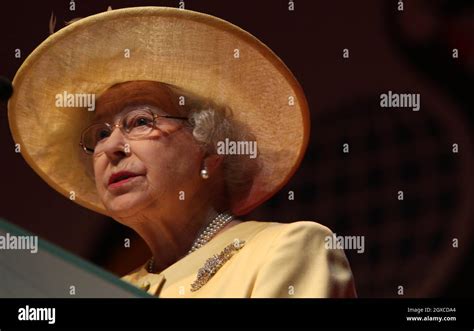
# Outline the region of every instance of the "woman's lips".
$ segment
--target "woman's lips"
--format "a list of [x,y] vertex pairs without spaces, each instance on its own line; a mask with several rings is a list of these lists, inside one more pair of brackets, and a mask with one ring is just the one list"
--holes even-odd
[[108,188],[111,189],[117,188],[122,186],[128,183],[133,181],[136,177],[139,177],[143,175],[138,174],[128,171],[121,171],[111,175],[108,182]]
[[112,190],[116,190],[119,188],[126,188],[127,186],[131,186],[132,183],[136,181],[139,177],[142,177],[142,175],[134,175],[136,176],[129,177],[112,183],[108,185],[108,189],[114,191]]

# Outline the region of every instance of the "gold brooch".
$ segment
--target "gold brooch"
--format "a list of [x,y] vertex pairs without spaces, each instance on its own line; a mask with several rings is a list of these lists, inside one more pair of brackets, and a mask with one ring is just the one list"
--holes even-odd
[[239,250],[245,245],[245,241],[237,239],[232,243],[225,247],[222,252],[207,259],[203,267],[198,270],[197,277],[195,281],[191,285],[191,291],[193,292],[198,290],[209,281],[209,280],[223,265],[226,262]]

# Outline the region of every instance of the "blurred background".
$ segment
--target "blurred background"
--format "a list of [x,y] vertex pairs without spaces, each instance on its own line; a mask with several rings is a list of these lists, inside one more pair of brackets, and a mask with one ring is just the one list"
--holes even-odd
[[[289,222],[301,220],[316,221],[329,227],[338,235],[365,235],[365,252],[361,254],[354,250],[345,251],[352,266],[359,297],[398,297],[398,286],[404,286],[405,297],[474,297],[474,229],[472,188],[474,105],[474,2],[450,0],[340,1],[294,0],[294,11],[289,10],[289,0],[230,1],[208,0],[184,0],[185,7],[222,18],[248,31],[270,47],[290,68],[305,90],[311,112],[311,139],[302,165],[290,182],[274,197],[244,218],[250,220]],[[15,149],[8,124],[6,103],[2,102],[0,112],[1,187],[0,216],[118,275],[123,275],[148,259],[150,254],[142,240],[131,230],[108,218],[83,208],[54,191],[33,172]],[[180,1],[75,0],[75,11],[70,10],[70,0],[54,1],[34,1],[0,1],[0,75],[12,79],[23,61],[53,30],[57,31],[68,21],[107,10],[135,6],[153,5],[177,7]],[[420,111],[405,108],[380,108],[380,94],[390,91],[401,93],[420,93]],[[124,238],[131,238],[131,248],[124,248]],[[15,49],[21,49],[21,58],[15,58]],[[348,144],[350,153],[344,153],[342,144]],[[288,191],[294,191],[294,200],[288,200]],[[403,191],[404,199],[398,200],[398,191]],[[453,247],[453,238],[458,240],[458,247]],[[346,48],[350,57],[343,57]]]

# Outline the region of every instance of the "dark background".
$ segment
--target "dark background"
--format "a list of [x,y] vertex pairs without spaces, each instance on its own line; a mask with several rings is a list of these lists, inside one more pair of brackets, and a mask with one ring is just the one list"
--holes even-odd
[[[365,235],[366,252],[346,251],[352,267],[360,297],[397,297],[397,286],[404,286],[406,297],[473,297],[474,261],[472,193],[474,38],[474,1],[403,1],[403,11],[398,11],[398,1],[333,1],[295,0],[295,11],[289,11],[287,0],[232,1],[212,0],[186,0],[186,8],[214,15],[237,25],[254,35],[270,47],[285,62],[304,88],[310,105],[312,126],[310,143],[303,164],[291,181],[273,198],[244,218],[284,222],[311,220],[327,225],[338,235]],[[35,174],[15,151],[7,120],[6,104],[2,102],[0,111],[1,189],[0,216],[80,256],[117,274],[123,274],[147,259],[150,254],[141,240],[132,231],[110,219],[83,208],[57,193]],[[133,6],[156,5],[177,7],[179,1],[95,1],[75,0],[76,11],[69,11],[69,1],[18,1],[0,1],[0,74],[11,79],[29,53],[49,35],[49,23],[52,13],[57,19],[55,31],[64,26],[66,21],[104,11],[110,6],[115,9]],[[421,109],[417,112],[407,109],[384,109],[379,106],[380,94],[390,90],[399,93],[421,93]],[[123,238],[131,238],[132,248],[123,248]],[[343,143],[350,144],[350,154],[342,153]],[[399,201],[396,195],[399,190],[404,191],[405,200]],[[459,239],[459,248],[452,248],[453,237]],[[295,201],[288,201],[288,191],[294,191]],[[13,57],[16,48],[21,49],[21,59]],[[452,58],[453,47],[459,50],[459,58]],[[343,58],[343,48],[349,49],[350,58]],[[451,146],[459,144],[459,153],[453,153]]]

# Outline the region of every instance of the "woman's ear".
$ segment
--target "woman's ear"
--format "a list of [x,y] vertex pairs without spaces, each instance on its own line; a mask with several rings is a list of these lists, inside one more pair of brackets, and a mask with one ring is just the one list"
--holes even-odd
[[210,154],[206,156],[205,156],[203,160],[203,165],[206,170],[207,168],[208,173],[212,176],[212,175],[218,168],[222,162],[223,160],[223,156],[221,155],[214,154]]

